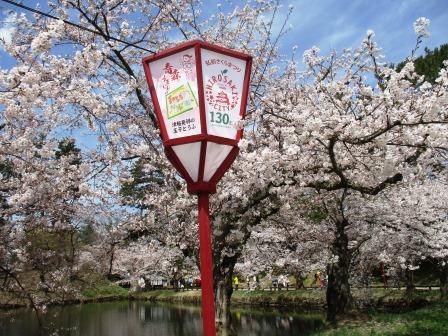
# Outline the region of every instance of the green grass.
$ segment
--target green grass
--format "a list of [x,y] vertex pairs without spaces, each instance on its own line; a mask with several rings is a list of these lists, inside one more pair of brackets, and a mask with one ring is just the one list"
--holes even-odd
[[[262,291],[234,291],[232,297],[232,303],[280,305],[295,305],[302,306],[306,305],[318,307],[325,305],[326,289],[300,289],[302,290]],[[395,305],[399,306],[406,303],[405,290],[376,288],[368,290],[354,288],[352,294],[355,302],[365,301],[369,301],[375,306],[382,306],[387,307]],[[412,300],[419,302],[434,302],[438,301],[440,294],[438,290],[429,291],[425,290],[416,290]]]
[[448,336],[448,302],[444,302],[434,303],[425,307],[411,311],[399,313],[380,313],[376,312],[341,321],[338,328],[327,330],[313,334],[313,336],[389,336]]
[[[324,303],[325,295],[325,291],[319,290],[310,290],[270,291],[240,291],[233,291],[232,300],[233,304],[273,305],[295,305],[302,306],[305,304],[316,307],[320,306]],[[199,290],[174,292],[173,290],[155,290],[146,292],[132,293],[132,297],[138,299],[144,299],[153,301],[190,302],[195,303],[200,301],[201,297],[201,291]]]
[[315,290],[293,290],[285,291],[287,290],[279,291],[235,291],[232,296],[232,303],[255,304],[278,305],[298,305],[309,304],[314,306],[318,306],[325,302],[325,291],[317,289]]
[[[325,303],[325,289],[302,289],[300,290],[265,291],[263,290],[250,291],[242,290],[234,291],[232,297],[232,303],[237,304],[265,305],[280,306],[291,306],[315,308],[323,307]],[[356,302],[369,300],[375,306],[388,308],[393,307],[398,307],[406,305],[405,292],[402,290],[376,288],[369,291],[354,289],[351,291]],[[132,293],[131,296],[136,299],[156,301],[189,302],[195,303],[200,301],[201,294],[200,290],[186,291],[182,291],[176,292],[172,290],[161,289],[152,291]],[[436,302],[439,298],[439,291],[433,291],[419,290],[415,292],[414,300],[421,303]]]
[[129,298],[129,292],[128,290],[110,282],[104,282],[94,287],[90,288],[83,289],[81,293],[84,298],[90,299],[117,298]]
[[[377,288],[368,290],[364,289],[352,288],[351,292],[355,300],[358,299],[362,299],[366,297],[370,297],[375,301],[379,303],[401,300],[405,298],[405,291],[401,290],[388,288],[389,289]],[[425,299],[429,301],[436,301],[440,296],[440,292],[437,290],[415,290],[414,299]]]
[[177,292],[173,290],[160,290],[156,290],[144,292],[139,292],[131,294],[133,298],[154,301],[179,302],[187,302],[196,303],[200,301],[201,297],[201,291],[196,290],[192,291],[181,291]]

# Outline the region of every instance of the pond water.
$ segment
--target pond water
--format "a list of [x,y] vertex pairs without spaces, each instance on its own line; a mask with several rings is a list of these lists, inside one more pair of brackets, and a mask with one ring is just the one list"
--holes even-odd
[[[97,303],[50,307],[43,316],[45,329],[40,331],[35,314],[30,309],[20,309],[5,311],[0,311],[0,336],[154,336],[202,336],[202,328],[199,306],[154,303],[139,301],[121,301],[117,302]],[[238,336],[290,336],[307,335],[322,328],[323,324],[322,316],[318,314],[305,314],[288,309],[287,310],[252,308],[237,308],[232,311],[233,327]]]

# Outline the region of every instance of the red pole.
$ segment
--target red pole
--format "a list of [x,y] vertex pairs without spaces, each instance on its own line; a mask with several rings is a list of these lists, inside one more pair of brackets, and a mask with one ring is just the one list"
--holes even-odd
[[204,192],[198,193],[199,221],[200,249],[201,286],[202,302],[203,336],[216,336],[215,323],[214,295],[213,280],[213,268],[211,238],[211,227],[209,217],[209,194]]

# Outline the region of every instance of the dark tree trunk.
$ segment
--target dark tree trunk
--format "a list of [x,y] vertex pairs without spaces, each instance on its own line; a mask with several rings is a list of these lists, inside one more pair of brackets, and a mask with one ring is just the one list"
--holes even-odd
[[75,236],[76,232],[77,231],[74,230],[70,231],[70,250],[69,259],[70,269],[72,270],[75,263],[76,248],[75,243],[76,245],[76,240]]
[[443,266],[441,266],[440,275],[440,291],[441,299],[446,300],[444,299],[448,299],[448,263],[447,263]]
[[327,304],[327,319],[332,323],[336,322],[337,316],[345,313],[349,308],[351,304],[351,294],[349,280],[349,269],[351,257],[351,254],[348,247],[348,238],[345,229],[348,223],[345,219],[336,223],[337,232],[333,243],[332,250],[334,256],[337,256],[337,261],[328,265],[327,267],[328,281],[326,294]]
[[108,279],[112,279],[113,266],[115,254],[115,243],[112,243],[110,248],[109,255],[109,265],[107,277]]
[[46,284],[45,271],[43,268],[39,270],[39,280],[40,280],[43,292],[47,294],[49,291],[49,290]]
[[300,289],[304,288],[304,279],[302,275],[300,274],[296,274],[295,277],[296,284],[296,288],[297,290]]
[[174,291],[177,292],[179,291],[179,283],[177,275],[178,274],[174,274],[172,278],[172,283]]
[[229,336],[234,335],[231,326],[231,312],[230,314],[231,297],[233,292],[232,279],[232,272],[228,272],[218,279],[215,279],[216,282],[215,287],[215,303],[217,335],[224,336]]
[[386,274],[385,273],[384,264],[382,261],[380,264],[380,271],[383,283],[384,288],[386,289],[388,287]]
[[413,278],[413,272],[407,268],[406,268],[405,272],[406,288],[406,297],[409,303],[411,301],[414,295],[415,285],[414,287]]

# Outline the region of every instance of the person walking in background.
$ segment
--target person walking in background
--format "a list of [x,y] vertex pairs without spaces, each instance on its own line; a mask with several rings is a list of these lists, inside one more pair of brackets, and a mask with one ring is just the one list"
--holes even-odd
[[321,277],[321,272],[319,271],[317,271],[315,275],[315,283],[316,287],[323,288],[323,285]]
[[237,290],[238,290],[239,282],[239,280],[237,276],[236,275],[233,279],[234,289]]

